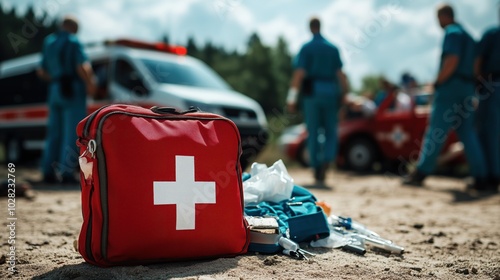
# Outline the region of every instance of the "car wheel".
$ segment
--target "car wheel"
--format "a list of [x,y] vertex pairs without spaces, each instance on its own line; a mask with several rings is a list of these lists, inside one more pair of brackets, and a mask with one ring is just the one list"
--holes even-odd
[[347,166],[351,169],[358,171],[363,172],[371,170],[376,159],[376,149],[372,141],[362,138],[357,138],[350,142],[347,148],[345,157]]
[[300,146],[297,151],[297,161],[304,167],[309,167],[310,165],[310,156],[308,151],[306,142],[304,141]]
[[24,152],[24,151],[21,140],[17,138],[11,138],[6,141],[5,150],[5,159],[7,162],[14,163],[19,163],[22,159]]

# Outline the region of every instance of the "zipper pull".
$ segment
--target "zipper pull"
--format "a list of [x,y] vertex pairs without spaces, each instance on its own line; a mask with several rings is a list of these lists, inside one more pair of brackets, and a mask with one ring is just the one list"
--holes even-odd
[[93,165],[93,160],[95,157],[96,145],[96,141],[92,139],[88,142],[87,147],[87,148],[79,157],[79,163],[82,174],[83,173],[85,180],[87,180],[91,179],[92,175]]

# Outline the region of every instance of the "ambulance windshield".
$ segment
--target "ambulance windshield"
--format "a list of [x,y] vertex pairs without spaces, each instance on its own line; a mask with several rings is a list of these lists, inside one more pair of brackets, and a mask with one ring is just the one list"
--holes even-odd
[[157,82],[162,83],[182,85],[196,87],[224,90],[229,90],[230,88],[223,79],[218,76],[214,71],[201,63],[181,63],[158,60],[146,59],[142,59],[142,61]]

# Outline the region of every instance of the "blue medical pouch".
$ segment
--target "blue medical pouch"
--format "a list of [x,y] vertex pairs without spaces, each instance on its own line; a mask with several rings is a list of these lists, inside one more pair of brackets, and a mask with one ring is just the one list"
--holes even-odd
[[[281,201],[277,203],[265,201],[255,205],[244,206],[245,215],[249,216],[276,217],[281,234],[298,243],[321,239],[329,236],[330,232],[326,217],[321,207],[316,205],[317,198],[308,190],[302,187],[295,185],[290,199]],[[279,244],[256,244],[251,242],[249,246],[248,251],[264,253],[275,253],[283,250]],[[243,180],[250,178],[245,173]]]

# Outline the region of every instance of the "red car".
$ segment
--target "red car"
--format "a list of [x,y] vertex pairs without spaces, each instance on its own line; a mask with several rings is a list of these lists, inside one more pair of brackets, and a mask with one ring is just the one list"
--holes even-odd
[[[337,167],[360,171],[369,171],[376,162],[385,163],[404,163],[414,161],[418,159],[419,154],[430,111],[430,94],[422,94],[414,95],[412,100],[407,95],[408,103],[405,109],[396,109],[397,93],[388,95],[369,117],[348,117],[339,123],[339,147],[337,161]],[[309,163],[306,141],[308,135],[304,124],[286,129],[279,140],[283,152],[289,157],[297,160],[306,167]],[[447,162],[462,162],[461,143],[457,141],[456,133],[452,132],[447,139],[439,159],[440,163]]]

